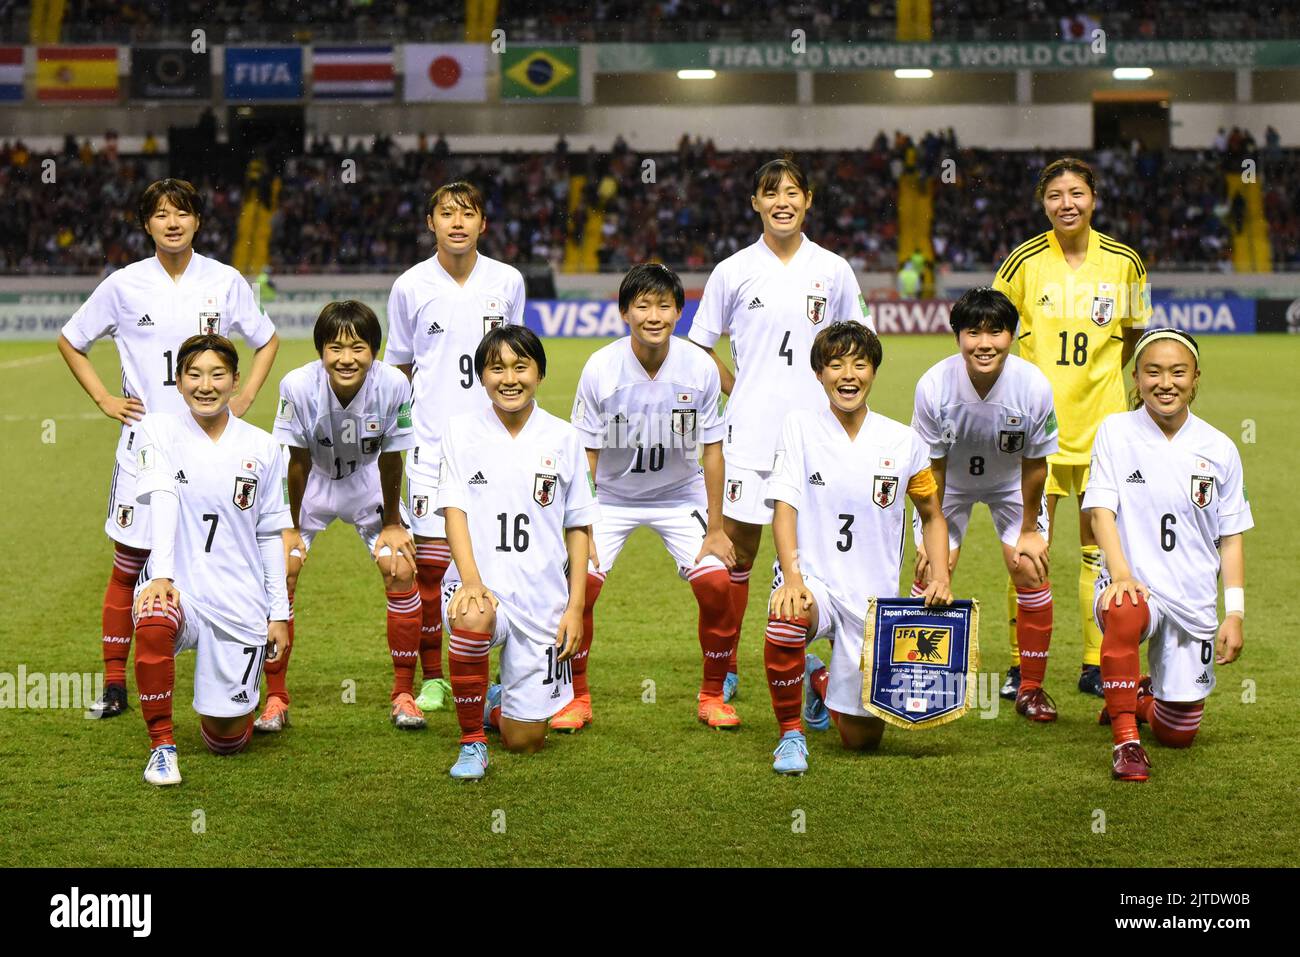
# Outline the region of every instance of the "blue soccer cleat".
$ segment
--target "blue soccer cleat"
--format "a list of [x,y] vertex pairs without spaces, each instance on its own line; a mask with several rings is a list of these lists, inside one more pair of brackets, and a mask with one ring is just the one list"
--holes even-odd
[[488,764],[488,750],[486,744],[479,741],[461,745],[458,759],[449,771],[451,778],[459,780],[481,780],[485,775]]
[[817,655],[807,654],[806,658],[805,673],[805,694],[803,716],[806,725],[812,730],[823,731],[829,728],[831,720],[829,711],[822,696],[816,692],[811,680],[812,674],[827,667]]
[[736,695],[738,691],[738,674],[734,672],[728,672],[724,680],[722,701],[728,704]]
[[490,713],[501,704],[503,684],[498,683],[490,686],[486,695],[485,700],[483,716],[483,726],[485,730],[500,730],[490,722]]
[[801,775],[808,770],[807,756],[808,752],[805,736],[800,731],[789,731],[783,734],[777,747],[774,752],[773,770],[778,773],[792,775]]

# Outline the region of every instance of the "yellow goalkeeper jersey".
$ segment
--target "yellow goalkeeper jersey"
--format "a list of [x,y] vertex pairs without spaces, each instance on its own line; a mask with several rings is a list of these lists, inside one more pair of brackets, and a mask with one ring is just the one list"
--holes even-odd
[[1051,229],[1016,248],[998,270],[992,287],[1008,296],[1020,313],[1018,337],[1021,356],[1041,369],[1051,382],[1060,435],[1060,451],[1048,458],[1053,464],[1088,465],[1095,433],[1106,416],[1127,409],[1121,362],[1124,328],[1144,328],[1151,314],[1150,292],[1141,258],[1129,247],[1097,231],[1090,230],[1086,259],[1076,271],[1069,266]]

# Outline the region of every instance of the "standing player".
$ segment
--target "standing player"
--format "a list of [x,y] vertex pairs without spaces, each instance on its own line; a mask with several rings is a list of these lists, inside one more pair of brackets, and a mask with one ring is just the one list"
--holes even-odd
[[389,339],[385,359],[410,377],[414,387],[413,421],[416,443],[408,457],[409,515],[416,544],[416,570],[422,605],[420,659],[423,681],[416,704],[425,711],[443,709],[451,687],[443,676],[440,584],[451,558],[442,517],[434,509],[441,456],[441,436],[449,416],[491,406],[474,372],[473,357],[482,338],[490,330],[506,324],[523,324],[525,285],[519,270],[478,253],[476,245],[486,226],[484,201],[479,191],[469,183],[453,182],[436,189],[428,202],[426,222],[435,237],[436,255],[404,272],[395,282],[388,303]]
[[178,388],[188,409],[180,414],[150,412],[136,425],[135,494],[151,506],[151,550],[136,598],[136,677],[152,750],[144,775],[148,784],[169,785],[181,783],[172,720],[176,653],[190,649],[196,650],[194,704],[204,742],[215,755],[233,754],[244,747],[251,736],[263,660],[275,661],[288,652],[288,616],[282,531],[290,527],[284,455],[272,436],[232,415],[228,405],[238,384],[238,356],[231,341],[215,334],[187,338],[175,354]]
[[[400,729],[423,729],[426,721],[412,698],[414,669],[420,642],[421,602],[415,583],[415,546],[399,515],[403,466],[401,452],[415,444],[411,426],[411,385],[401,372],[376,359],[382,340],[382,328],[374,312],[362,302],[352,300],[327,303],[314,326],[314,340],[320,358],[283,377],[273,435],[289,449],[288,491],[293,527],[285,536],[290,645],[295,641],[292,611],[296,584],[314,537],[336,519],[352,524],[378,564],[387,596],[387,636],[394,672],[390,719]],[[279,732],[288,722],[287,670],[289,651],[266,666],[268,703],[254,725],[257,732]]]
[[728,567],[734,563],[734,551],[722,527],[721,503],[724,466],[721,449],[720,380],[716,367],[703,353],[672,335],[684,304],[684,291],[678,276],[662,264],[635,265],[621,281],[618,306],[631,334],[597,351],[584,365],[571,418],[582,436],[601,501],[601,517],[594,527],[595,560],[589,569],[582,646],[573,659],[574,701],[551,720],[552,730],[575,731],[593,719],[586,673],[593,628],[590,608],[630,534],[641,526],[651,527],[661,538],[677,565],[679,575],[690,583],[699,607],[698,634],[703,657],[703,676],[697,711],[700,720],[715,728],[735,728],[741,723],[733,707],[721,701],[729,659],[736,640]]
[[[1087,486],[1089,457],[1096,428],[1107,415],[1125,410],[1122,372],[1152,311],[1145,269],[1136,251],[1089,227],[1096,200],[1095,173],[1081,159],[1061,158],[1044,167],[1034,193],[1053,228],[1016,248],[998,270],[992,286],[1009,297],[1020,315],[1020,355],[1040,368],[1052,383],[1054,403],[1060,426],[1059,451],[1050,456],[1046,489],[1049,529],[1056,530],[1055,509],[1061,497],[1082,496]],[[1078,588],[1084,651],[1078,686],[1081,691],[1101,696],[1100,634],[1092,620],[1093,587],[1100,565],[1100,553],[1087,517],[1080,511],[1081,565]],[[1001,695],[1014,698],[1020,682],[1015,624],[1014,580],[1007,585],[1013,665]]]
[[[781,735],[773,766],[778,773],[801,774],[807,770],[807,748],[800,717],[803,686],[807,682],[810,714],[828,708],[847,750],[872,750],[878,745],[885,724],[862,707],[864,676],[860,668],[866,612],[870,597],[897,596],[904,528],[904,490],[921,516],[926,549],[934,564],[924,595],[926,606],[952,602],[948,581],[948,535],[926,444],[908,427],[869,410],[866,403],[883,355],[878,337],[863,324],[849,320],[821,331],[811,347],[810,362],[829,404],[818,411],[794,410],[784,420],[774,471],[764,494],[774,510],[773,532],[779,567],[770,600],[764,652],[769,688]],[[823,636],[833,642],[830,669],[804,651],[807,644]]]
[[[449,773],[458,780],[483,778],[488,764],[485,728],[499,727],[505,748],[532,754],[544,745],[548,720],[572,700],[572,658],[581,642],[591,524],[600,517],[579,433],[572,426],[540,409],[533,397],[547,369],[541,340],[527,328],[511,325],[486,334],[474,355],[474,369],[492,403],[487,409],[451,418],[444,433],[437,508],[444,518],[453,560],[441,593],[450,630],[449,659],[453,696],[461,731],[461,754]],[[489,649],[501,645],[500,683],[488,689]]]
[[[954,304],[950,320],[960,352],[932,366],[917,383],[912,427],[927,444],[948,531],[950,576],[955,570],[973,506],[980,501],[987,504],[1001,542],[1003,559],[1014,581],[1019,609],[1016,627],[1023,672],[1015,709],[1033,721],[1055,721],[1057,708],[1042,687],[1052,631],[1052,607],[1043,498],[1048,456],[1059,447],[1050,382],[1033,364],[1009,354],[1018,322],[1017,312],[1005,295],[986,286],[968,291]],[[911,595],[922,595],[931,570],[918,524],[916,577]]]
[[[1111,723],[1114,742],[1111,772],[1116,779],[1139,781],[1148,779],[1151,765],[1138,737],[1138,721],[1148,721],[1159,742],[1170,747],[1188,747],[1196,737],[1205,702],[1215,685],[1214,664],[1231,664],[1240,654],[1243,642],[1244,600],[1244,550],[1242,533],[1253,527],[1239,452],[1227,436],[1190,412],[1200,378],[1198,345],[1189,335],[1170,327],[1149,331],[1136,345],[1134,411],[1109,416],[1098,430],[1092,456],[1092,475],[1084,503],[1104,555],[1103,576],[1097,585],[1096,616],[1104,634],[1101,657],[1106,704],[1101,721]],[[1140,676],[1139,644],[1147,640],[1150,677]],[[1217,615],[1217,578],[1223,577],[1225,617],[1220,626]]]
[[[731,570],[731,591],[738,638],[748,598],[749,577],[761,540],[762,527],[772,521],[772,512],[764,498],[763,485],[771,475],[782,415],[793,409],[820,410],[825,398],[805,369],[813,337],[827,324],[858,318],[875,328],[849,263],[803,236],[802,228],[813,194],[803,171],[789,159],[777,159],[764,164],[755,175],[751,204],[763,223],[763,234],[756,242],[718,264],[709,277],[688,338],[711,353],[719,369],[723,392],[730,397],[725,410],[724,532],[734,544],[736,563]],[[712,350],[722,335],[729,335],[735,374]],[[733,650],[723,699],[729,701],[737,688],[737,655]]]
[[[102,650],[105,673],[105,696],[91,708],[101,718],[116,717],[127,708],[126,669],[132,635],[131,600],[136,580],[148,557],[149,508],[137,502],[135,487],[136,426],[146,412],[186,412],[177,388],[179,346],[194,334],[239,334],[256,353],[240,394],[230,400],[231,413],[240,418],[253,403],[272,366],[279,343],[271,322],[257,307],[250,286],[235,269],[194,252],[192,245],[202,217],[202,199],[194,187],[184,180],[166,179],[151,183],[139,197],[137,219],[155,245],[156,255],[108,275],[62,329],[57,348],[80,385],[107,416],[122,423],[115,459],[105,531],[115,545],[113,567],[102,604]],[[123,396],[115,396],[105,387],[86,354],[96,340],[108,337],[115,339],[122,368]]]

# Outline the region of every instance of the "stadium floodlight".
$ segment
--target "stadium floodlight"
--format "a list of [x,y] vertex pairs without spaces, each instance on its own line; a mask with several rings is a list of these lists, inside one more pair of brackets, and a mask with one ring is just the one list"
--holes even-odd
[[685,80],[710,80],[716,78],[716,71],[711,69],[682,69],[677,71],[677,78]]
[[933,77],[933,71],[929,69],[895,69],[894,76],[899,79],[929,79]]
[[1144,67],[1121,67],[1113,69],[1113,78],[1117,80],[1143,80],[1151,78],[1153,74],[1153,69]]

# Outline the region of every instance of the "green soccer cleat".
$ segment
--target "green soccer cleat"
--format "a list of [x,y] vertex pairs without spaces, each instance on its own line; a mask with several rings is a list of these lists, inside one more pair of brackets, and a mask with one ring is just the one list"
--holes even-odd
[[414,701],[422,712],[446,710],[451,694],[451,686],[447,679],[441,677],[439,678],[425,679],[422,683],[419,694]]

